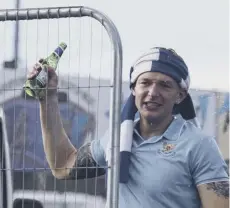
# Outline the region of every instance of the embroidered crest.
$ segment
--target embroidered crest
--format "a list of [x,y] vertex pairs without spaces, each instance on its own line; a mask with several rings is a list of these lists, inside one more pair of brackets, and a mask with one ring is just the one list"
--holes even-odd
[[163,146],[162,152],[166,153],[169,152],[175,148],[175,144],[168,144],[166,141],[165,143],[164,141]]

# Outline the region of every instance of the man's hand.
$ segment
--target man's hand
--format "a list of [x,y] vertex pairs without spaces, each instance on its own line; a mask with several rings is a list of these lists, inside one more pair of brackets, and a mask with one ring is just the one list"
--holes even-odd
[[36,77],[42,69],[46,71],[48,74],[47,79],[47,83],[45,91],[46,91],[46,94],[45,99],[48,95],[48,97],[52,96],[56,96],[57,95],[58,77],[54,69],[50,67],[46,67],[47,65],[44,68],[44,64],[46,64],[47,63],[43,60],[45,59],[40,59],[39,62],[34,65],[32,71],[28,73],[27,78],[28,79],[32,79]]

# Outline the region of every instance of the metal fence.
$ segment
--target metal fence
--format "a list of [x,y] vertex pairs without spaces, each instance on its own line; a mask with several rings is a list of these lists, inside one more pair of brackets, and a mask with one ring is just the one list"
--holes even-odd
[[[109,115],[109,124],[111,144],[111,156],[108,164],[106,198],[108,207],[113,208],[118,207],[118,203],[119,151],[120,117],[122,82],[122,47],[120,37],[117,28],[108,16],[94,9],[86,7],[63,7],[59,8],[36,8],[13,10],[0,10],[0,22],[5,35],[2,41],[3,51],[11,50],[5,42],[7,28],[5,25],[9,22],[26,22],[26,28],[23,33],[21,38],[27,43],[26,49],[23,49],[26,56],[32,56],[35,51],[32,44],[26,41],[30,38],[35,39],[38,47],[39,37],[35,34],[39,32],[41,36],[45,35],[44,28],[46,24],[43,20],[47,20],[48,24],[53,24],[51,20],[71,19],[76,18],[88,17],[95,20],[100,23],[101,27],[107,32],[111,45],[110,51],[104,53],[111,53],[111,79],[110,84],[106,86],[102,86],[103,80],[95,85],[85,85],[87,79],[82,79],[83,88],[91,89],[96,87],[100,89],[107,87],[111,89],[108,107]],[[28,98],[23,99],[22,92],[23,94],[22,85],[26,79],[26,75],[28,71],[29,65],[28,62],[25,67],[17,67],[17,69],[11,69],[6,63],[1,74],[2,78],[0,90],[0,102],[6,114],[6,126],[9,140],[11,155],[11,165],[14,177],[14,184],[22,184],[14,189],[26,189],[26,175],[32,173],[25,170],[33,170],[32,176],[28,182],[28,187],[41,177],[41,180],[55,180],[50,178],[48,179],[39,174],[35,177],[37,171],[46,170],[49,168],[41,166],[30,168],[28,164],[32,164],[32,162],[25,162],[25,155],[32,152],[26,152],[26,145],[33,146],[33,151],[31,158],[39,154],[35,142],[40,143],[43,141],[36,135],[39,131],[39,119],[37,111],[38,105]],[[84,91],[79,90],[81,81],[78,80],[78,85],[74,84],[74,78],[70,76],[64,76],[60,75],[59,80],[60,85],[65,86],[63,89],[64,94],[60,93],[60,107],[63,112],[63,119],[67,120],[67,128],[69,128],[70,134],[73,133],[75,128],[68,123],[69,117],[65,118],[65,107],[63,103],[68,103],[68,114],[72,114],[70,108],[73,107],[68,101],[76,99],[84,99],[89,103],[90,97],[86,97]],[[69,34],[58,24],[58,30],[62,32],[61,36],[65,39],[72,37],[81,31],[77,30],[73,34]],[[30,20],[33,24],[37,24],[36,31],[32,31],[28,35]],[[57,33],[48,30],[47,34],[51,37],[50,41],[56,38]],[[71,56],[71,49],[69,52],[69,60],[74,60],[78,58],[75,55]],[[79,45],[71,46],[74,50],[78,47],[78,52],[81,50]],[[55,192],[59,182],[53,182]],[[98,100],[105,98],[102,91],[101,97],[98,97]],[[78,94],[76,97],[76,91],[72,92],[72,88],[76,88]],[[24,129],[21,135],[17,129]],[[87,122],[95,118],[89,116]],[[64,64],[58,68],[67,68]],[[38,58],[39,51],[36,56],[30,59]],[[91,136],[95,137],[94,129]],[[32,115],[32,112],[35,112],[35,119]],[[84,141],[77,143],[77,145],[81,145]],[[103,74],[103,70],[110,70],[101,67]],[[91,53],[88,56],[89,60],[92,56]],[[96,122],[101,121],[98,116]],[[51,181],[46,181],[45,186]],[[47,41],[44,45],[50,45]],[[93,94],[100,93],[92,91]],[[69,84],[72,79],[72,86]],[[104,107],[97,107],[97,110]],[[80,57],[80,52],[76,54]],[[85,57],[87,62],[87,53]],[[89,129],[93,126],[87,126]],[[40,26],[38,22],[42,22]],[[60,86],[58,90],[62,90]],[[81,132],[85,133],[85,129]],[[98,184],[95,181],[95,186]],[[92,26],[90,30],[92,33]],[[77,116],[81,116],[79,113]]]

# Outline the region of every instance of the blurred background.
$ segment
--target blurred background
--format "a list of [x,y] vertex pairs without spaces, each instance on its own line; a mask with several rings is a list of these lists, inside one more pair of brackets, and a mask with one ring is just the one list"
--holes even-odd
[[[1,73],[0,86],[0,102],[4,109],[6,116],[6,123],[9,142],[13,175],[13,185],[15,196],[20,196],[22,190],[27,197],[32,197],[31,193],[37,193],[37,197],[46,202],[46,207],[63,207],[57,199],[61,198],[72,201],[74,205],[79,198],[84,201],[99,200],[97,207],[103,207],[106,194],[106,180],[104,176],[94,179],[74,181],[56,180],[50,172],[43,150],[39,116],[39,110],[37,101],[25,96],[22,87],[26,79],[26,75],[33,65],[39,58],[48,56],[57,46],[62,41],[66,42],[68,46],[61,59],[57,71],[59,78],[59,99],[62,118],[66,130],[71,140],[76,147],[94,139],[99,139],[108,127],[110,95],[110,85],[113,74],[112,46],[107,33],[100,23],[92,18],[78,18],[53,19],[41,20],[7,21],[0,22],[0,44],[2,48],[0,52]],[[111,2],[103,0],[96,1],[90,0],[79,1],[75,0],[58,1],[60,0],[39,1],[29,0],[2,0],[0,6],[1,10],[10,9],[35,8],[65,6],[87,6],[98,10],[106,14],[115,24],[120,34],[123,47],[123,70],[122,103],[124,103],[129,94],[129,71],[132,64],[140,54],[150,47],[161,46],[173,49],[185,59],[191,74],[191,87],[190,92],[194,102],[198,118],[204,132],[210,136],[214,136],[227,163],[229,159],[229,17],[229,2],[225,0],[220,1],[216,0],[190,1],[176,0],[172,1],[162,0],[123,1],[119,0]],[[73,205],[64,205],[68,208]]]

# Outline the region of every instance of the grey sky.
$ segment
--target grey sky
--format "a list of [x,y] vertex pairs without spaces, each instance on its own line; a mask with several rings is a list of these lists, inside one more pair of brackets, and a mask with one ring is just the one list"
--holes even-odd
[[[170,47],[176,50],[185,60],[190,68],[191,78],[191,87],[195,88],[212,89],[229,90],[229,4],[227,0],[172,0],[161,0],[124,1],[118,0],[114,1],[98,0],[84,0],[80,1],[74,0],[67,0],[63,1],[57,0],[21,0],[21,7],[73,6],[78,6],[82,5],[91,7],[99,10],[107,14],[114,22],[118,29],[121,36],[123,47],[123,79],[128,80],[129,69],[134,60],[143,52],[147,49],[154,46],[161,46]],[[96,43],[101,37],[101,29],[96,25],[92,27],[93,33],[90,29],[90,21],[84,20],[84,27],[89,28],[83,28],[85,41],[90,39],[91,34],[93,34],[94,47],[98,48],[101,44]],[[97,77],[100,63],[96,57],[89,65],[98,65],[91,72],[83,70],[80,74],[85,75],[90,72],[95,77]],[[38,56],[42,56],[44,51],[41,47],[34,56],[30,50],[29,55],[27,49],[28,65],[32,64]],[[31,35],[35,29],[23,29],[23,39],[27,40],[31,38],[28,49],[36,43],[32,35],[25,37],[25,31],[30,31]],[[109,70],[105,70],[111,63],[104,62],[100,77],[107,78],[110,74]],[[14,8],[14,2],[6,0],[1,0],[1,8]],[[71,26],[68,32],[73,31],[71,37],[73,40],[80,26]],[[50,48],[45,50],[48,54],[57,41],[52,39],[46,39],[46,42],[50,41]],[[88,52],[82,48],[82,53],[86,64],[89,58]],[[75,62],[69,62],[69,69],[64,72],[72,73],[77,71],[70,69],[74,67]],[[103,46],[105,55],[104,60],[108,56],[109,46]],[[45,39],[44,34],[40,33],[41,38],[39,40],[40,48]],[[67,35],[62,31],[58,36],[65,39]],[[9,30],[10,26],[4,29],[2,24],[0,30],[5,32]],[[36,27],[34,23],[26,25],[31,28]],[[71,51],[77,53],[77,47],[72,47]],[[39,23],[40,30],[45,26]],[[63,20],[63,28],[67,26]],[[74,55],[70,55],[69,59],[73,59]],[[11,38],[6,42],[10,45]],[[0,35],[0,44],[2,41],[2,35]],[[22,49],[25,44],[22,39]],[[9,50],[8,55],[4,55],[5,57],[10,56]],[[108,41],[103,34],[103,38]],[[89,48],[86,43],[85,48]],[[89,32],[87,38],[86,32]],[[68,62],[62,61],[66,64]],[[56,27],[58,26],[55,21]]]

